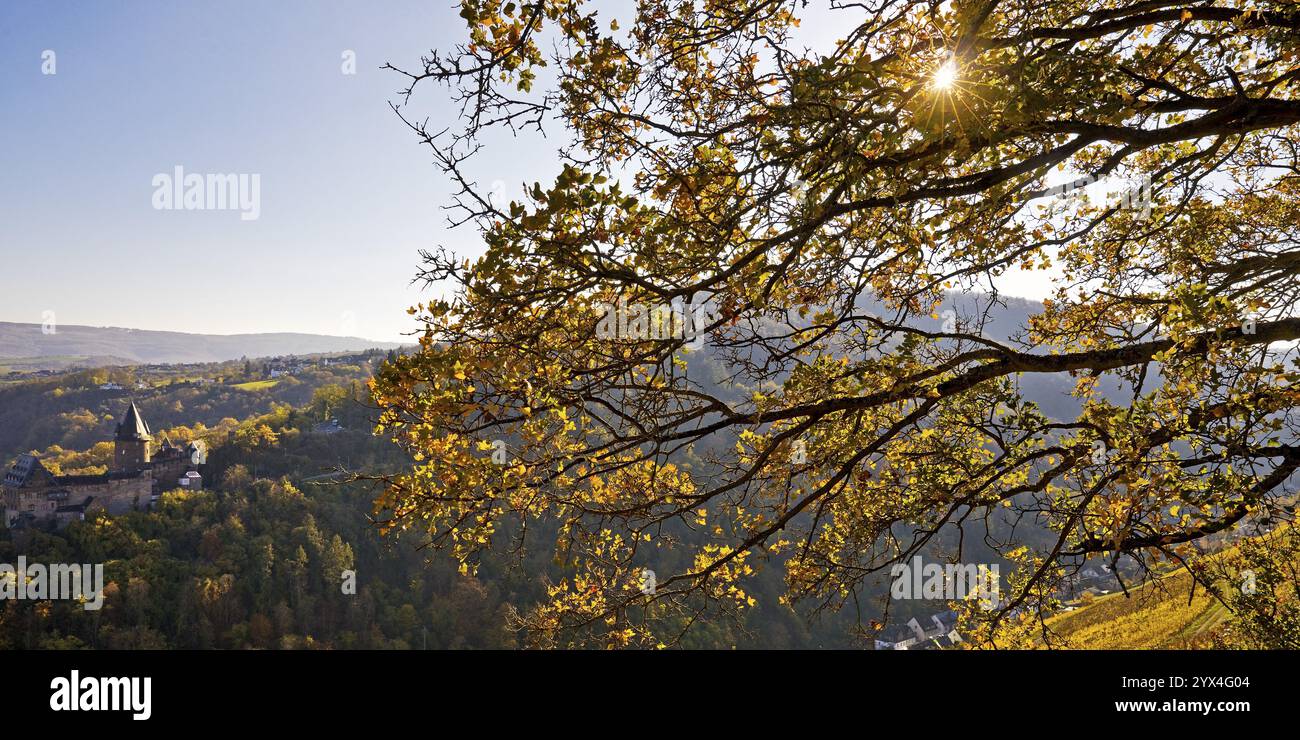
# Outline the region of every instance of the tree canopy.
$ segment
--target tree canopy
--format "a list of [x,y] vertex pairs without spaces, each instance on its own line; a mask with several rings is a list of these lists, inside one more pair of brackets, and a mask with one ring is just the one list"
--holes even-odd
[[[829,2],[640,0],[622,17],[582,0],[465,0],[468,39],[410,69],[398,112],[460,190],[454,220],[478,231],[487,251],[471,262],[444,250],[426,254],[421,277],[453,288],[413,310],[423,328],[420,351],[393,358],[373,382],[382,430],[413,455],[410,470],[388,478],[376,505],[387,526],[424,528],[469,569],[485,548],[550,547],[561,569],[548,604],[521,617],[541,642],[668,645],[701,616],[749,608],[747,581],[759,567],[785,567],[788,599],[834,609],[858,601],[865,583],[955,530],[958,550],[978,540],[1013,566],[996,609],[968,613],[978,640],[994,641],[1054,608],[1058,586],[1088,558],[1130,556],[1146,566],[1189,558],[1198,542],[1259,513],[1281,516],[1300,451],[1294,431],[1300,210],[1297,144],[1300,12],[1292,2],[1009,0]],[[554,181],[528,184],[510,203],[475,182],[474,154],[503,144],[496,132],[544,131],[560,143]],[[991,336],[991,308],[1025,278],[1051,283],[1051,296],[1014,337]],[[1037,374],[1068,378],[1080,413],[1055,419],[1024,398],[1022,381]],[[460,126],[437,132],[406,112],[412,98],[446,89],[460,107]],[[1119,197],[1080,197],[1086,184],[1120,182]],[[986,295],[980,310],[943,310],[957,295]],[[708,356],[726,377],[701,378],[696,358]],[[642,588],[645,567],[657,569],[655,589]]]

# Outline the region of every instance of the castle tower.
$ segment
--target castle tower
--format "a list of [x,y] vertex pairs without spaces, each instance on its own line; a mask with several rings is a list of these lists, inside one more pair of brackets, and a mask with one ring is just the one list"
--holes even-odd
[[136,405],[132,402],[121,423],[117,426],[114,444],[115,448],[115,470],[133,470],[144,466],[151,461],[150,443],[152,439],[149,427],[140,414]]

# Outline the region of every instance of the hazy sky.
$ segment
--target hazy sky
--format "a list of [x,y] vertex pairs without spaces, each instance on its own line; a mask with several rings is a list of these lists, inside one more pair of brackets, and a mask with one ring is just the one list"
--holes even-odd
[[[413,68],[430,48],[446,48],[465,33],[451,2],[254,1],[213,3],[127,2],[65,4],[30,2],[0,4],[0,258],[0,321],[40,323],[46,310],[61,323],[218,333],[300,331],[394,340],[413,327],[404,310],[421,295],[409,282],[418,267],[417,250],[442,244],[474,254],[473,232],[445,229],[446,187],[431,158],[386,105],[403,85],[397,73],[378,69],[387,61]],[[260,198],[258,219],[244,221],[235,210],[155,210],[153,177],[179,166],[187,172],[258,174]],[[421,115],[448,116],[444,90],[430,85],[412,106]],[[541,177],[510,163],[498,176],[513,182]],[[343,53],[355,52],[356,75],[343,75]],[[54,52],[54,75],[42,74],[47,49]]]
[[[0,321],[40,323],[48,310],[59,323],[216,333],[297,331],[398,340],[415,326],[404,310],[422,295],[410,282],[418,266],[417,250],[442,244],[470,257],[481,251],[471,229],[446,229],[447,186],[431,158],[389,108],[405,78],[379,68],[387,61],[410,70],[429,49],[448,49],[466,33],[452,0],[151,2],[137,1],[94,3],[17,2],[0,4],[0,266]],[[256,219],[244,220],[238,210],[156,210],[154,177],[179,167],[185,172],[257,175],[261,206]],[[558,169],[552,143],[499,141],[476,160],[475,173],[485,185],[501,179],[509,196],[520,181],[549,181]],[[449,122],[455,117],[444,87],[426,86],[412,102],[411,116]],[[1042,292],[1012,277],[1012,294],[1033,295]],[[346,51],[355,53],[356,74],[342,73]],[[836,34],[838,27],[829,22],[821,32],[806,24],[808,36]]]

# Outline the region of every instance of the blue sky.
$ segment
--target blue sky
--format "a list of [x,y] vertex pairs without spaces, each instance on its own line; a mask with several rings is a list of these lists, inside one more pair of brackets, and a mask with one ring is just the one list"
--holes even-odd
[[[379,69],[386,61],[412,69],[431,48],[447,49],[465,33],[452,2],[244,1],[213,3],[135,2],[106,3],[4,3],[0,8],[0,255],[6,276],[0,295],[0,321],[40,323],[44,312],[53,310],[59,323],[218,333],[299,331],[395,340],[414,327],[404,310],[422,296],[409,282],[418,267],[417,250],[442,244],[468,255],[478,252],[473,231],[446,229],[447,187],[430,157],[387,106],[403,85],[400,75]],[[257,220],[241,220],[237,211],[154,210],[152,178],[179,165],[196,173],[258,173],[262,206]],[[484,157],[485,180],[549,179],[553,159],[525,168]],[[428,85],[412,103],[414,113],[451,120],[444,89]],[[356,52],[356,75],[342,74],[344,50]],[[41,74],[44,50],[55,51],[55,75]]]
[[[412,70],[431,49],[448,50],[466,34],[454,0],[231,0],[219,3],[124,1],[90,3],[0,2],[0,275],[0,320],[40,324],[50,310],[58,323],[213,333],[299,331],[397,341],[417,327],[405,310],[426,295],[409,283],[419,266],[418,250],[445,246],[468,258],[482,251],[471,228],[447,229],[448,184],[427,153],[389,108],[406,78],[380,68],[387,62]],[[180,166],[188,173],[256,173],[260,186],[260,217],[243,221],[237,211],[155,210],[153,178]],[[485,188],[500,179],[508,199],[522,182],[549,182],[557,171],[556,141],[494,139],[474,161],[472,172]],[[436,130],[456,119],[445,88],[424,84],[407,112]],[[819,9],[806,11],[802,39],[817,49],[843,30],[843,22]],[[999,280],[1010,295],[1041,296],[1047,292],[1047,276],[1016,271]],[[342,74],[343,52],[355,53],[356,75]],[[46,49],[55,52],[55,75],[41,73]],[[609,3],[626,15],[626,2]]]

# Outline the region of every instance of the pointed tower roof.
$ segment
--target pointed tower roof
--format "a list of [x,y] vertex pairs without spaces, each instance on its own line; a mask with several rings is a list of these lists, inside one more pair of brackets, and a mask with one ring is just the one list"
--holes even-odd
[[148,441],[152,439],[148,425],[144,420],[134,402],[132,401],[121,423],[117,426],[116,435],[116,440],[127,440]]

